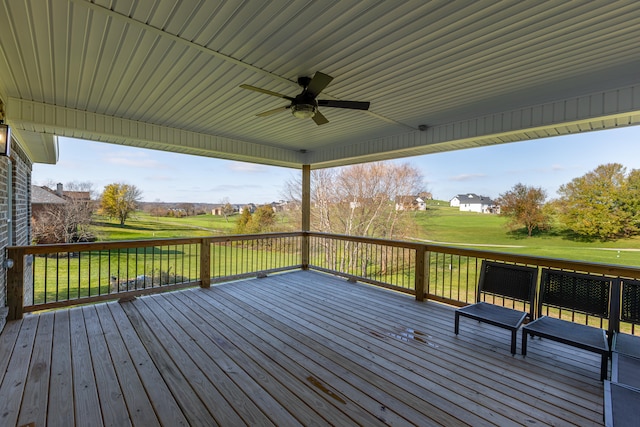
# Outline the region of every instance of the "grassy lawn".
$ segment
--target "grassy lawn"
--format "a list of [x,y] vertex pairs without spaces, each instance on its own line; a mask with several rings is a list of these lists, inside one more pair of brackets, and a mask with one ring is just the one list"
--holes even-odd
[[[429,207],[427,212],[411,212],[420,231],[414,236],[417,240],[462,247],[469,247],[489,251],[634,266],[640,266],[640,238],[626,239],[613,242],[589,242],[573,239],[565,233],[553,231],[528,238],[524,232],[510,232],[505,226],[505,218],[493,215],[464,212],[442,205]],[[137,277],[146,277],[152,287],[189,280],[196,280],[199,275],[199,257],[195,245],[166,246],[135,250],[94,251],[77,257],[66,253],[59,258],[37,257],[34,261],[38,266],[35,278],[34,301],[39,302],[108,293],[110,288],[110,278],[114,277],[121,283],[134,283]],[[209,236],[233,234],[238,216],[231,217],[228,222],[223,217],[208,215],[181,218],[157,217],[138,212],[123,226],[108,218],[96,217],[96,231],[101,241],[159,239]],[[213,245],[211,256],[211,276],[218,277],[290,265],[297,262],[290,254],[297,252],[286,243],[282,250],[257,246],[252,243],[234,243],[229,245]],[[431,262],[430,293],[451,299],[469,302],[474,300],[475,284],[478,278],[478,263],[476,259],[434,253]],[[414,270],[391,265],[391,271],[379,272],[374,262],[366,268],[371,278],[404,287],[412,287]],[[361,274],[359,269],[348,273]],[[375,255],[379,249],[370,249]]]
[[567,233],[555,230],[528,237],[524,231],[510,232],[506,227],[506,218],[495,215],[463,212],[449,206],[430,206],[426,212],[415,212],[415,220],[424,232],[415,238],[456,246],[472,247],[485,250],[566,259],[635,266],[640,266],[640,237],[607,242],[578,240]]
[[[640,266],[640,238],[624,239],[609,242],[591,241],[582,241],[571,237],[568,233],[552,230],[529,238],[524,231],[510,232],[506,227],[506,218],[495,215],[461,212],[456,208],[449,207],[447,202],[435,202],[424,212],[413,212],[414,218],[421,231],[415,238],[423,241],[500,252],[614,264]],[[204,215],[180,218],[157,217],[141,212],[136,212],[122,227],[116,221],[101,217],[96,217],[96,231],[100,240],[126,240],[192,237],[233,234],[238,215],[230,217],[228,222],[222,216]]]
[[168,217],[156,217],[143,212],[137,212],[127,220],[124,226],[120,225],[118,221],[104,217],[96,216],[94,222],[94,229],[99,239],[104,241],[123,240],[155,239],[206,236],[230,234],[234,232],[237,216],[230,217],[228,222],[222,217],[208,214],[191,217],[176,218]]

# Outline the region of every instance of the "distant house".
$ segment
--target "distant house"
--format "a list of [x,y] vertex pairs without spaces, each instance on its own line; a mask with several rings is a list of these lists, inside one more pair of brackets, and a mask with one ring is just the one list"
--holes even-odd
[[499,207],[488,197],[479,195],[472,193],[465,194],[461,194],[457,195],[450,200],[450,207],[459,207],[459,211],[464,211],[482,213],[499,213]]
[[[224,207],[226,206],[226,202],[225,204],[214,204],[211,210],[211,214],[217,216],[224,216]],[[231,214],[241,213],[242,209],[245,205],[235,204],[230,204],[230,205],[232,209],[232,213]]]
[[32,185],[31,188],[32,217],[36,218],[49,207],[56,206],[63,206],[67,200],[49,188]]
[[91,196],[89,191],[72,191],[64,190],[63,185],[64,184],[58,183],[55,192],[58,196],[62,197],[68,200],[83,201],[87,202],[91,201]]
[[57,184],[56,191],[45,186],[31,185],[31,221],[34,240],[40,244],[69,242],[74,241],[91,241],[95,238],[90,231],[80,230],[79,225],[87,223],[94,208],[94,204],[89,191],[64,191],[62,184]]
[[290,210],[291,206],[290,207],[290,202],[283,200],[279,200],[271,203],[270,206],[271,206],[273,211],[276,212],[281,212],[285,211]]
[[35,216],[47,207],[64,204],[68,201],[82,202],[91,203],[90,192],[88,191],[65,191],[62,184],[58,182],[56,190],[50,189],[49,187],[32,185],[31,187],[32,205],[32,215]]
[[426,201],[422,197],[418,196],[397,196],[395,199],[395,208],[397,211],[404,210],[411,210],[413,211],[418,210],[422,211],[426,210]]
[[247,210],[251,213],[253,213],[256,211],[257,207],[255,204],[251,203],[248,204],[244,205],[243,205],[238,209],[239,214],[241,214],[246,210]]

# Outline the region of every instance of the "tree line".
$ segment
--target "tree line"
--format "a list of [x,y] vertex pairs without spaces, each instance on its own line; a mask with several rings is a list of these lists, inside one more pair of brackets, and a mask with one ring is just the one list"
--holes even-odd
[[624,166],[618,163],[604,164],[560,187],[558,193],[560,197],[547,202],[547,194],[542,188],[518,183],[510,190],[500,195],[497,201],[500,207],[502,215],[510,219],[508,224],[511,229],[526,228],[529,237],[535,232],[549,231],[554,223],[572,233],[577,237],[592,240],[612,240],[640,235],[640,169],[632,169],[629,173]]
[[[513,230],[525,229],[528,236],[548,231],[559,226],[579,238],[609,240],[640,235],[640,170],[634,169],[628,172],[620,163],[600,165],[594,170],[563,185],[558,190],[559,198],[547,202],[547,194],[542,188],[519,183],[496,199],[502,215],[508,218],[508,227]],[[397,198],[420,194],[424,189],[424,180],[419,170],[407,163],[377,162],[340,168],[314,170],[311,174],[311,211],[312,229],[321,232],[393,239],[402,239],[418,233],[411,209],[398,209]],[[51,206],[33,223],[33,238],[38,243],[90,241],[94,239],[89,226],[94,211],[115,219],[122,225],[138,207],[142,193],[137,187],[129,184],[116,183],[106,186],[96,201],[91,201],[69,198],[64,205]],[[284,197],[291,201],[291,208],[281,214],[287,219],[278,223],[273,209],[268,205],[258,207],[253,214],[245,208],[237,222],[236,233],[245,234],[300,229],[301,184],[299,176],[285,183]],[[95,194],[90,183],[72,184],[67,187],[74,191],[81,190]],[[234,211],[227,200],[228,210]]]

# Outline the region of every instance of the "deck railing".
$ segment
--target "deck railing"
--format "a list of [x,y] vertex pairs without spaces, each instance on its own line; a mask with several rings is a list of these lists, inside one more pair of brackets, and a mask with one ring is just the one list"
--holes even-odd
[[[398,241],[310,232],[294,232],[197,238],[11,247],[7,249],[7,257],[13,260],[14,266],[7,270],[7,293],[11,319],[20,317],[26,312],[168,290],[188,286],[208,286],[213,283],[263,275],[293,269],[314,269],[414,295],[418,300],[428,299],[458,306],[476,302],[476,289],[482,261],[487,260],[601,275],[615,279],[640,279],[640,268],[518,255],[404,241]],[[568,311],[544,313],[554,316],[607,329],[606,321]],[[621,324],[621,328],[637,333],[633,326]],[[510,305],[510,301],[493,300],[495,304]]]
[[7,257],[13,261],[13,267],[7,270],[7,293],[10,319],[21,317],[23,312],[28,312],[151,293],[192,286],[208,286],[212,283],[292,269],[301,268],[301,233],[274,233],[261,235],[243,235],[215,237],[87,243],[11,247],[7,249]]

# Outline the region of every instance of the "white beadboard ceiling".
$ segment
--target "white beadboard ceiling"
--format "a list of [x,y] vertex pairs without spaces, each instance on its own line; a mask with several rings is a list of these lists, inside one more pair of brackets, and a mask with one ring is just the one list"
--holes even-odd
[[[637,124],[640,120],[640,4],[637,0],[574,2],[503,1],[263,0],[0,0],[0,97],[16,138],[35,162],[56,163],[56,135],[177,152],[298,168],[307,163],[316,168],[395,158]],[[311,119],[297,119],[287,111],[265,118],[255,114],[287,104],[286,100],[238,88],[243,83],[294,96],[301,91],[296,78],[311,75],[318,70],[335,77],[319,98],[372,102],[369,112],[320,107],[330,123],[318,127]]]

